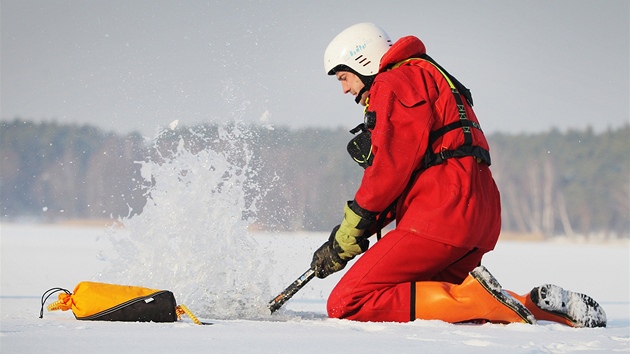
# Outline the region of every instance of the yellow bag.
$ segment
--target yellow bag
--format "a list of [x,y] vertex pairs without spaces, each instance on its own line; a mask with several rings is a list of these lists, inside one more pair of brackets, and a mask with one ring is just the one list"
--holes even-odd
[[49,311],[58,310],[66,311],[71,309],[75,317],[80,320],[126,321],[139,322],[176,322],[184,312],[197,324],[201,324],[193,314],[183,305],[177,306],[173,293],[167,290],[160,290],[134,286],[117,285],[104,283],[84,281],[78,284],[72,293],[62,288],[51,288],[42,295],[42,305],[39,318],[43,318],[43,307],[47,299],[56,292],[62,291],[58,296],[58,300],[47,307]]

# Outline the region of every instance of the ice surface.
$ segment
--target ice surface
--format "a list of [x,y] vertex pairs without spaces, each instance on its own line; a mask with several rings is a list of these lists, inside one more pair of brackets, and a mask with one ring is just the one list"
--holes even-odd
[[[628,288],[629,245],[564,244],[525,242],[501,242],[495,251],[489,254],[485,263],[505,288],[523,293],[549,280],[565,287],[591,295],[605,308],[608,318],[608,328],[577,329],[542,321],[535,326],[522,324],[502,325],[453,325],[438,321],[418,321],[411,323],[362,323],[325,318],[325,299],[341,275],[337,273],[325,279],[314,279],[268,321],[241,319],[220,320],[198,316],[215,323],[211,326],[196,326],[186,318],[179,322],[170,324],[87,322],[75,320],[70,312],[46,312],[43,319],[38,318],[41,293],[54,286],[71,288],[83,280],[97,280],[112,260],[99,257],[99,252],[107,250],[105,228],[1,224],[0,353],[67,353],[85,351],[87,347],[91,353],[134,352],[170,353],[176,352],[249,353],[271,352],[280,353],[309,353],[336,352],[343,347],[345,353],[387,352],[496,353],[521,353],[544,352],[550,353],[630,351],[630,318]],[[322,233],[285,233],[279,234],[251,233],[251,237],[257,241],[260,252],[270,252],[276,261],[269,274],[262,277],[273,293],[278,293],[299,276],[308,265],[313,251],[328,236]],[[187,278],[174,278],[170,272],[158,267],[165,288],[182,288],[177,298],[178,302],[189,305],[182,297]],[[590,254],[591,265],[583,269],[576,265],[564,267],[554,266],[558,260],[567,260],[584,253]],[[529,266],[514,261],[515,253],[524,259],[538,259],[537,265]],[[536,258],[549,252],[556,254],[554,259]],[[207,259],[202,264],[213,268],[215,260]],[[262,297],[259,306],[264,307],[271,298]],[[140,279],[132,285],[152,285]],[[212,282],[199,285],[212,288]]]

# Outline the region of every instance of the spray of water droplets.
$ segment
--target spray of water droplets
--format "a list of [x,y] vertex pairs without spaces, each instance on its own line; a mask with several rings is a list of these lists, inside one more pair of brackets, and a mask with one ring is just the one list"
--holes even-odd
[[261,197],[251,193],[261,189],[255,182],[256,171],[252,167],[253,155],[248,145],[253,139],[243,127],[233,125],[229,127],[219,127],[210,134],[204,129],[189,129],[185,136],[164,130],[154,141],[153,155],[148,161],[140,162],[142,175],[147,184],[148,202],[140,214],[123,220],[124,229],[113,229],[109,231],[114,253],[108,260],[111,266],[102,276],[103,280],[125,284],[172,290],[179,304],[184,304],[199,317],[221,319],[258,319],[269,315],[266,305],[270,297],[268,286],[272,258],[247,230],[256,209],[256,200]]

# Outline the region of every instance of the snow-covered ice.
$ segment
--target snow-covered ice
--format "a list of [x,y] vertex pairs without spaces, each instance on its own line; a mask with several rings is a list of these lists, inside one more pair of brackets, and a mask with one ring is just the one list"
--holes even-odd
[[[44,319],[39,319],[40,297],[45,290],[57,286],[72,289],[79,281],[96,279],[109,262],[97,256],[104,251],[99,244],[105,232],[98,228],[3,224],[1,228],[1,284],[0,293],[1,325],[0,348],[2,353],[142,352],[167,353],[178,351],[223,353],[296,352],[311,353],[334,352],[354,353],[377,352],[464,352],[503,353],[595,351],[630,351],[629,280],[629,248],[627,243],[601,244],[541,243],[503,241],[486,258],[485,264],[506,288],[524,293],[534,286],[549,282],[592,295],[606,310],[609,321],[608,328],[577,329],[551,323],[498,325],[456,325],[435,321],[418,321],[411,323],[363,323],[325,318],[325,299],[338,279],[338,273],[324,280],[314,279],[275,315],[256,319],[206,319],[215,323],[210,326],[197,326],[185,317],[180,322],[164,324],[146,323],[89,322],[76,320],[70,312],[44,312]],[[272,251],[276,263],[267,278],[271,291],[278,293],[306,269],[312,252],[327,236],[320,233],[299,233],[295,234],[255,234],[262,248]],[[152,286],[139,281],[131,285]]]

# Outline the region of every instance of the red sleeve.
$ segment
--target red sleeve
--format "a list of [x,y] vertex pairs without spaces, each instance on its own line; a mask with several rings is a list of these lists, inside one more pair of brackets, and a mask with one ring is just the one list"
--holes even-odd
[[372,132],[372,142],[374,157],[372,165],[365,169],[361,184],[355,196],[355,201],[361,208],[374,212],[381,212],[401,194],[407,186],[413,172],[419,165],[427,148],[429,133],[434,121],[434,116],[428,96],[432,94],[426,87],[433,88],[435,84],[430,85],[432,79],[416,72],[397,70],[379,74],[370,91],[369,105],[368,110],[376,113],[376,124]]

